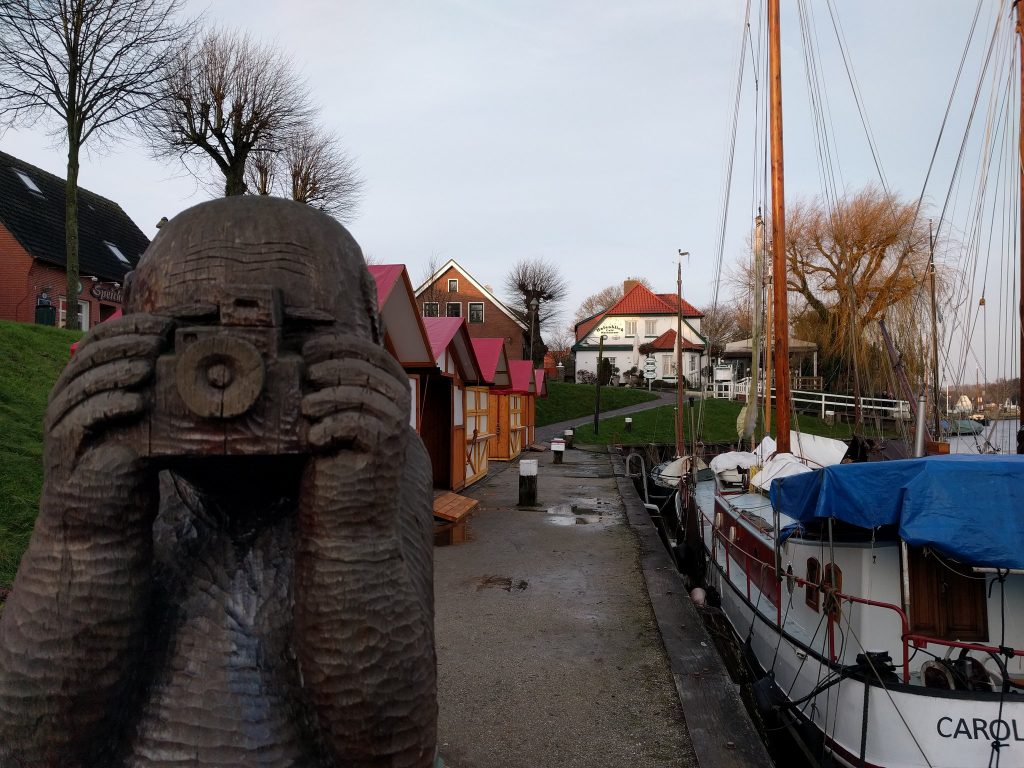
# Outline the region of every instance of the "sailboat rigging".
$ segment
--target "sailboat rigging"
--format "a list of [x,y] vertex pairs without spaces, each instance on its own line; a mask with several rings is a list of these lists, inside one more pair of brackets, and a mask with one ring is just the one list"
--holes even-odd
[[[757,675],[755,697],[764,709],[804,735],[810,753],[847,767],[1024,768],[1024,518],[1024,456],[932,456],[907,460],[855,462],[843,442],[792,432],[781,99],[780,0],[767,0],[770,105],[772,294],[775,440],[767,436],[755,450],[724,451],[705,464],[693,460],[677,492],[680,519],[669,523],[677,550],[685,551],[719,601]],[[918,401],[904,372],[897,370],[899,384],[910,403]],[[938,398],[938,372],[933,368],[922,375]],[[1020,3],[1015,1],[1017,42],[1024,47]],[[916,416],[923,449],[926,418],[923,407]],[[894,344],[883,321],[880,334],[896,359]],[[1020,216],[1020,251],[1024,262],[1024,216]],[[1024,167],[1019,160],[1021,192],[1017,202],[1024,201]],[[1021,408],[1019,442],[1024,442],[1024,412]],[[934,288],[934,255],[927,276]],[[772,371],[764,389],[770,403]]]

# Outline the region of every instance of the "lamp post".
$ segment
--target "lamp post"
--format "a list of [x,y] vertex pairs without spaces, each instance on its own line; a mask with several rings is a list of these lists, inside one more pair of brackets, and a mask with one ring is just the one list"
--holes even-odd
[[602,333],[599,337],[599,344],[597,364],[597,375],[595,381],[595,401],[594,424],[594,429],[595,435],[599,434],[600,395],[600,391],[601,381],[600,383],[603,355],[603,342],[608,337]]
[[529,301],[531,322],[530,325],[530,336],[529,357],[532,365],[534,360],[533,355],[533,351],[536,323],[539,304],[538,298],[534,297]]

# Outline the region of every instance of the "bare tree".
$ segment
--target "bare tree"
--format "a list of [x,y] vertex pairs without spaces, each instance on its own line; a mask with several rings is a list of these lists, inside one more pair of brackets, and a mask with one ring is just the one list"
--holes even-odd
[[140,119],[158,97],[168,60],[182,31],[175,18],[182,0],[3,0],[0,4],[0,108],[4,122],[31,125],[41,118],[54,125],[53,132],[62,138],[68,149],[65,201],[67,328],[78,328],[77,302],[79,279],[78,190],[80,150],[90,141],[108,140]]
[[[578,323],[608,309],[621,299],[624,294],[624,283],[617,283],[609,286],[585,298],[574,314],[574,322]],[[653,291],[652,284],[646,278],[638,277],[628,277],[624,280],[638,282]]]
[[701,332],[709,340],[708,354],[712,357],[718,357],[722,355],[726,344],[749,337],[751,329],[750,307],[738,301],[734,301],[708,305],[700,310],[704,316],[701,321]]
[[504,287],[511,307],[528,325],[527,337],[532,347],[534,362],[542,361],[546,349],[542,337],[543,330],[560,314],[561,306],[569,287],[556,265],[542,258],[519,260],[505,276]]
[[308,123],[314,113],[306,83],[295,71],[291,58],[278,48],[260,45],[246,34],[225,30],[212,30],[183,46],[169,68],[162,101],[153,114],[150,126],[150,141],[157,154],[178,157],[199,179],[205,176],[201,169],[213,164],[223,177],[225,197],[247,192],[246,167],[251,155],[281,151],[291,133]]
[[246,170],[247,185],[251,191],[261,195],[278,194],[320,209],[344,221],[350,220],[360,199],[363,182],[353,160],[345,153],[337,136],[310,124],[295,129],[282,138],[279,149],[257,148],[250,160]]

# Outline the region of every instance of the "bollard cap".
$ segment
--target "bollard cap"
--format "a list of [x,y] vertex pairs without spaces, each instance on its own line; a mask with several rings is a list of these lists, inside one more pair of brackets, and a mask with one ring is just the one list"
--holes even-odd
[[632,418],[630,417],[625,417],[625,423],[632,423]]
[[567,429],[562,433],[566,436],[573,436],[575,430],[571,429]]
[[519,474],[526,477],[535,476],[538,474],[538,460],[520,460]]
[[551,451],[565,451],[565,441],[559,438],[555,438],[551,440]]

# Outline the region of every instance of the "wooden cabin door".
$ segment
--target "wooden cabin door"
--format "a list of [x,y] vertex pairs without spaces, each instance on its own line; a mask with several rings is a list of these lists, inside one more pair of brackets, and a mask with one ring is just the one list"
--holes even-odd
[[988,639],[986,580],[982,577],[976,578],[966,566],[940,561],[938,555],[927,553],[921,548],[909,548],[910,604],[910,625],[913,632],[944,639],[967,641],[984,640]]
[[424,384],[423,405],[421,416],[421,437],[431,460],[433,483],[435,488],[451,490],[452,416],[452,387],[449,379],[439,376],[429,376]]

